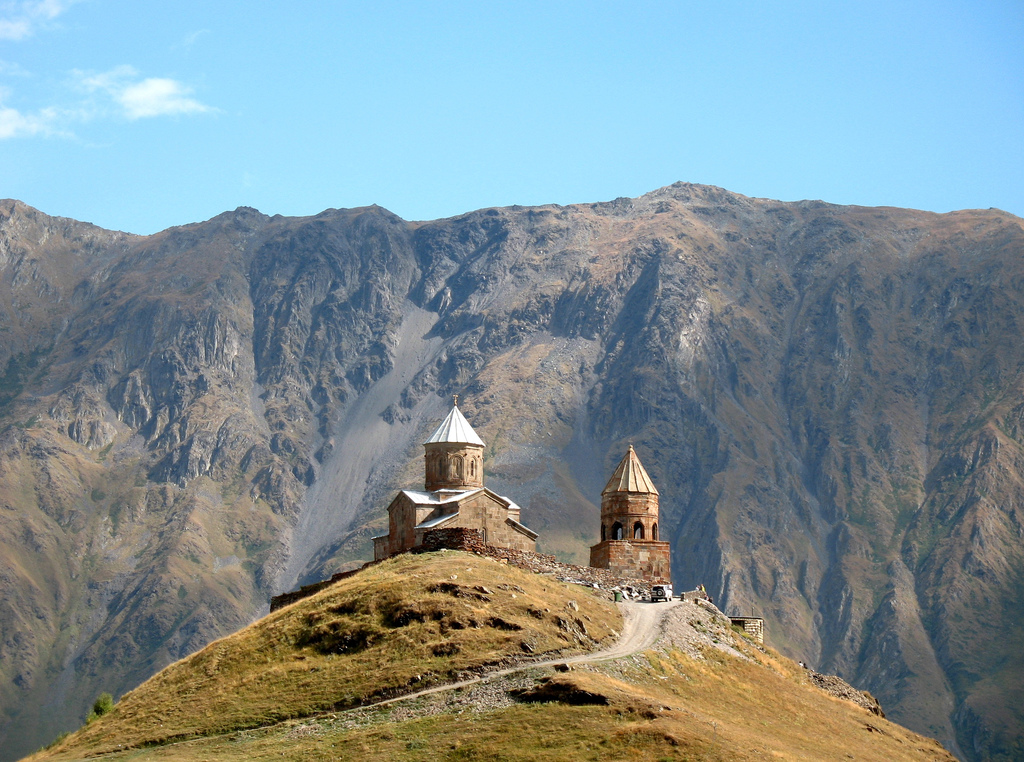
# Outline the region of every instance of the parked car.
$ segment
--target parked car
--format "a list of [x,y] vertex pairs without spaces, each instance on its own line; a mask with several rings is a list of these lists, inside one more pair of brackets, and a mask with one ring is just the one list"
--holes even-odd
[[671,600],[673,596],[673,591],[671,585],[653,585],[651,592],[651,602],[665,601],[666,602]]

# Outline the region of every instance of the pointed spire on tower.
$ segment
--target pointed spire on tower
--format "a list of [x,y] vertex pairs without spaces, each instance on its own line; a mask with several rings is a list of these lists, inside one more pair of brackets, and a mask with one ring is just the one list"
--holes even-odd
[[601,495],[614,492],[647,493],[657,495],[659,494],[652,481],[635,452],[631,443],[626,454],[620,462],[603,491]]
[[477,434],[458,408],[456,394],[455,404],[448,415],[424,444],[439,443],[457,443],[484,446],[484,442]]

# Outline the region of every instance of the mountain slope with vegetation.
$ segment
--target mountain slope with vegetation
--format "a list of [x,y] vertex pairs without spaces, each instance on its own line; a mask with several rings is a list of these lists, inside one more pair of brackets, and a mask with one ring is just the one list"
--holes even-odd
[[170,663],[253,620],[273,594],[367,560],[392,491],[422,481],[420,443],[458,392],[465,413],[486,442],[487,485],[523,505],[523,522],[541,533],[541,550],[581,563],[597,536],[599,491],[628,443],[634,443],[661,494],[663,537],[672,541],[677,585],[705,584],[726,611],[763,613],[777,648],[877,694],[892,716],[972,759],[1014,757],[1024,734],[1018,652],[1024,640],[1024,544],[1020,321],[1024,318],[1024,231],[1021,220],[996,210],[944,214],[751,199],[707,186],[677,184],[634,199],[560,207],[487,209],[446,220],[410,223],[375,206],[286,219],[243,209],[148,237],[131,236],[40,213],[18,202],[0,202],[0,674],[0,739],[7,755],[22,754],[81,722],[100,691],[121,695]]
[[449,695],[437,693],[383,706],[354,707],[526,658],[525,641],[536,656],[583,652],[615,637],[622,621],[613,604],[590,591],[502,565],[489,558],[454,552],[399,557],[365,570],[312,597],[288,607],[164,670],[124,697],[112,710],[32,760],[115,759],[350,759],[384,755],[390,758],[607,759],[661,756],[711,760],[761,758],[766,751],[793,759],[835,758],[852,749],[859,759],[896,760],[952,759],[940,746],[851,702],[833,698],[809,683],[808,672],[732,630],[720,615],[695,604],[646,604],[668,613],[662,639],[654,649],[622,659],[526,669]]

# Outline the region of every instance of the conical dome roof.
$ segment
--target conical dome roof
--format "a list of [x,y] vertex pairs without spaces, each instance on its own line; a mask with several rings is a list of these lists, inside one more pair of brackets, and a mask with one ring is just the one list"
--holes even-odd
[[659,494],[652,481],[635,452],[631,444],[626,454],[620,462],[603,491],[601,495],[614,492],[647,493],[657,495]]
[[439,443],[455,443],[485,446],[483,442],[463,415],[456,405],[424,444]]

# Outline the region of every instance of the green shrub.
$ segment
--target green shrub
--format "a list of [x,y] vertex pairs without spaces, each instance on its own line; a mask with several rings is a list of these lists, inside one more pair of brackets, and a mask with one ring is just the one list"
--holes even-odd
[[86,720],[87,724],[92,722],[110,712],[114,706],[114,702],[112,696],[108,693],[104,692],[98,696],[94,703],[91,711]]

